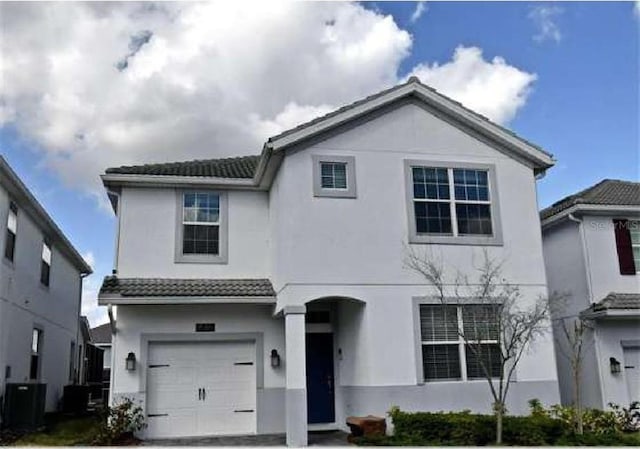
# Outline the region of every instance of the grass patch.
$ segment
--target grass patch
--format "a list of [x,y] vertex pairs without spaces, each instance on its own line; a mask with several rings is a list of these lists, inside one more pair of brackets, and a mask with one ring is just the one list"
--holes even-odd
[[49,418],[45,430],[38,432],[26,434],[15,441],[12,445],[19,446],[62,446],[87,445],[91,443],[98,433],[100,422],[95,416],[83,417],[73,417],[71,418],[58,416]]

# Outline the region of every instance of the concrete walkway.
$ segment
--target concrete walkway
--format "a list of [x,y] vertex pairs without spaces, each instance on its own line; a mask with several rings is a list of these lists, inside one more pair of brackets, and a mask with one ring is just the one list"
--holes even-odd
[[[271,435],[226,436],[220,437],[207,437],[147,440],[143,441],[141,445],[148,446],[286,446],[286,438],[284,434],[273,434]],[[309,446],[348,446],[347,437],[347,433],[340,431],[320,431],[316,432],[309,432],[308,440]]]

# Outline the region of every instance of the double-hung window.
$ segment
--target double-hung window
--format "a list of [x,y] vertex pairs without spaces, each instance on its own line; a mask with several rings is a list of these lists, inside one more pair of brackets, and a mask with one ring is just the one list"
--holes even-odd
[[14,261],[15,250],[17,231],[17,218],[18,210],[16,204],[10,201],[9,211],[7,221],[6,233],[5,246],[4,257],[10,261]]
[[409,162],[407,167],[410,225],[410,243],[467,243],[499,244],[499,233],[496,227],[498,220],[494,215],[495,207],[495,190],[492,185],[492,168],[488,166],[476,167],[456,165],[451,166],[431,165],[424,162]]
[[347,164],[342,162],[320,162],[321,178],[321,187],[324,189],[336,189],[347,190]]
[[461,305],[447,305],[419,304],[421,350],[422,356],[422,372],[424,381],[445,380],[469,380],[486,378],[485,369],[494,377],[498,377],[502,368],[501,353],[499,343],[498,314],[499,306],[471,304]]
[[32,380],[36,380],[39,378],[40,370],[40,362],[42,346],[42,330],[37,328],[33,328],[32,335],[29,378]]
[[207,191],[184,191],[179,193],[179,207],[178,224],[179,230],[176,245],[176,262],[199,262],[208,263],[225,262],[226,254],[226,206],[226,197],[224,193]]
[[42,244],[41,265],[41,274],[40,279],[41,283],[45,286],[49,286],[50,282],[51,254],[52,256],[50,243],[45,239]]

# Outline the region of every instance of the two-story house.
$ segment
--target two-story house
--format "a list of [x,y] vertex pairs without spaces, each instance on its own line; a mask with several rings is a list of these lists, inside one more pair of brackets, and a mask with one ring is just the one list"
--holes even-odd
[[582,191],[561,200],[541,212],[544,254],[549,288],[563,296],[561,307],[553,307],[557,350],[558,371],[562,402],[568,404],[575,402],[575,384],[570,363],[572,356],[571,344],[561,326],[566,326],[570,340],[575,340],[573,320],[580,318],[585,324],[585,331],[582,338],[583,358],[580,374],[581,405],[605,409],[610,402],[626,406],[633,401],[640,401],[640,183],[607,179]]
[[[408,247],[436,252],[452,266],[470,273],[485,249],[491,257],[506,259],[504,278],[521,287],[524,302],[547,293],[536,194],[536,178],[555,162],[548,153],[413,79],[267,139],[260,156],[109,168],[102,178],[119,221],[114,275],[105,279],[98,300],[117,316],[112,343],[112,401],[124,395],[142,401],[148,421],[146,437],[287,432],[288,445],[306,445],[308,429],[343,428],[347,415],[384,414],[395,404],[407,410],[470,410],[491,412],[492,402],[488,387],[450,323],[462,325],[464,308],[473,308],[473,298],[449,311],[436,301],[425,280],[404,267]],[[521,360],[508,405],[511,413],[526,412],[528,399],[536,397],[549,404],[559,400],[552,336],[548,334]]]
[[56,410],[63,393],[63,387],[77,379],[81,358],[78,350],[82,340],[79,329],[82,286],[82,278],[91,273],[91,269],[10,167],[4,158],[0,156],[0,223],[3,228],[0,234],[0,334],[0,398],[4,395],[6,383],[38,382],[47,384],[46,412]]

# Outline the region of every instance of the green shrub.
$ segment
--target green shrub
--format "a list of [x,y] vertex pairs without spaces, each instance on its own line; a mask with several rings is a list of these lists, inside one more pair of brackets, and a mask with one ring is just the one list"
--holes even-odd
[[115,445],[126,441],[132,439],[135,433],[146,427],[144,412],[140,406],[134,403],[132,399],[125,397],[117,404],[112,407],[106,407],[100,412],[101,421],[101,425],[93,444],[98,445]]

